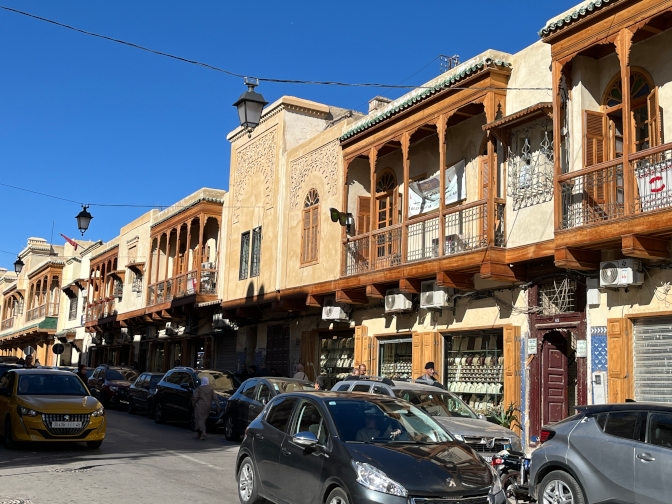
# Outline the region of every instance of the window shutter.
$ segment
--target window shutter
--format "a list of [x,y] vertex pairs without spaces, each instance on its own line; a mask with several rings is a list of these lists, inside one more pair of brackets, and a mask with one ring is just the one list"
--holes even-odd
[[309,261],[310,234],[311,214],[310,209],[305,209],[303,212],[303,223],[301,243],[301,262],[304,263]]
[[355,328],[355,341],[354,360],[354,364],[357,366],[363,363],[363,351],[364,337],[367,333],[367,327],[362,325]]
[[319,256],[318,257],[319,223],[319,205],[313,207],[311,212],[312,216],[311,229],[311,250],[310,261],[317,261]]
[[[503,410],[506,410],[512,402],[515,408],[520,409],[521,385],[521,358],[520,335],[520,327],[516,326],[509,326],[504,328],[503,340],[504,352],[504,383]],[[520,425],[514,425],[511,429],[518,434],[520,434]],[[516,416],[520,421],[520,412],[516,411]]]
[[607,319],[607,343],[608,365],[608,395],[610,403],[622,403],[628,398],[629,386],[628,360],[629,348],[628,338],[625,327],[626,319]]
[[443,365],[443,361],[442,342],[443,338],[440,333],[437,331],[432,333],[433,335],[433,359],[432,359],[435,363],[435,370],[438,375],[438,379],[444,384],[444,379],[442,371]]
[[607,145],[606,147],[607,133],[607,122],[606,113],[584,110],[584,165],[587,167],[604,162],[606,159]]
[[357,229],[357,234],[362,234],[370,232],[370,205],[371,197],[359,196],[358,199]]
[[661,144],[661,132],[659,110],[658,89],[654,88],[650,93],[647,98],[648,115],[649,119],[648,121],[649,125],[649,147],[655,147]]
[[412,378],[416,379],[420,377],[423,373],[424,363],[420,363],[423,357],[423,337],[422,333],[412,333]]
[[387,218],[391,225],[397,224],[402,221],[400,213],[400,209],[404,207],[400,204],[400,200],[399,189],[396,185],[393,191],[392,201],[390,205],[390,209],[391,215]]

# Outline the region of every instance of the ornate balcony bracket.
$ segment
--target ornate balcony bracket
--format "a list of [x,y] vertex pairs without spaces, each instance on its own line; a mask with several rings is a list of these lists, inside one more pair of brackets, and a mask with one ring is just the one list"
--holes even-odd
[[598,270],[601,259],[601,252],[598,250],[587,250],[565,247],[555,248],[555,265],[560,268],[574,269],[579,270]]
[[631,234],[622,236],[622,252],[625,256],[645,259],[658,260],[667,259],[669,256],[669,248],[670,242],[667,240]]
[[365,291],[357,290],[336,290],[336,302],[350,304],[368,304],[368,299]]
[[474,289],[473,274],[454,272],[439,272],[437,275],[437,286],[459,289]]

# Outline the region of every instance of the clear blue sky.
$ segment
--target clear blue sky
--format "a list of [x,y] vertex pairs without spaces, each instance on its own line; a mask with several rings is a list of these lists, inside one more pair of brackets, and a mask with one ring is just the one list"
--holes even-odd
[[[85,202],[169,205],[203,186],[228,189],[230,148],[225,136],[237,126],[237,114],[231,105],[245,89],[240,79],[86,35],[0,9],[0,182]],[[397,84],[425,66],[439,54],[459,54],[463,61],[489,48],[514,53],[538,40],[537,31],[551,18],[571,7],[579,0],[461,1],[416,2],[384,1],[284,1],[70,0],[0,0],[0,4],[87,30],[245,74],[279,78]],[[54,220],[54,243],[64,243],[58,232],[73,238],[79,237],[74,216],[81,210],[78,205],[0,187],[2,214],[1,251],[20,252],[30,235],[49,239]],[[365,112],[367,100],[387,90],[264,83],[258,89],[270,103],[285,94]],[[121,227],[146,211],[140,208],[91,208],[94,219],[84,238],[109,240],[118,234]],[[419,85],[440,73],[438,60],[406,82]],[[11,268],[16,257],[0,252],[0,266]],[[392,89],[386,96],[397,98],[404,91]]]

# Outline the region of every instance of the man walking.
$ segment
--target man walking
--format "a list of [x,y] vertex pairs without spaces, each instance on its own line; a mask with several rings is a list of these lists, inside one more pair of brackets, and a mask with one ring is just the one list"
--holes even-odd
[[417,378],[420,381],[426,382],[427,384],[434,385],[444,388],[437,378],[438,376],[434,368],[435,364],[431,361],[426,363],[425,368],[425,374]]

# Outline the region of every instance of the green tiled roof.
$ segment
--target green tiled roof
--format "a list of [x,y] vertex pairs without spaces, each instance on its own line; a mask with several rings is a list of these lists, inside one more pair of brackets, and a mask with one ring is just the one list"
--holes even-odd
[[32,324],[28,326],[23,327],[19,329],[11,330],[0,334],[0,338],[21,332],[27,331],[27,330],[35,328],[42,329],[56,329],[58,321],[58,317],[45,317],[45,319],[38,323]]
[[411,107],[437,93],[454,86],[459,82],[466,78],[482,71],[490,64],[502,67],[512,67],[511,63],[506,61],[485,59],[443,79],[438,79],[427,87],[419,88],[392,102],[382,109],[375,111],[356,123],[339,138],[343,141],[371,127],[384,121],[402,111]]
[[553,32],[563,28],[582,18],[587,16],[605,6],[609,4],[613,4],[621,0],[595,0],[583,5],[573,12],[555,20],[549,23],[539,31],[539,36],[542,37],[550,35]]

